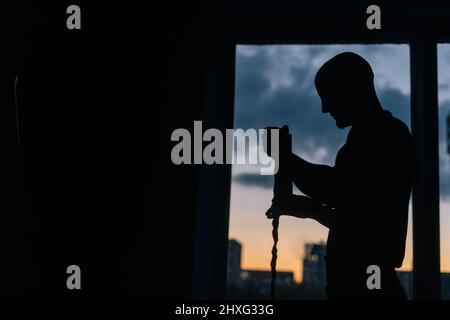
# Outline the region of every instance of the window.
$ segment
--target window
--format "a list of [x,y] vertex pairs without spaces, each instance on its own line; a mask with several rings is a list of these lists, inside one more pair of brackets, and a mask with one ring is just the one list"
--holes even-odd
[[448,231],[450,228],[450,136],[449,132],[450,128],[450,44],[438,44],[438,86],[439,116],[439,158],[440,180],[440,240],[441,262],[441,293],[442,299],[450,300],[450,239]]
[[[368,60],[374,70],[377,93],[384,108],[410,126],[410,79],[409,46],[404,44],[371,44],[367,45],[240,45],[236,47],[234,127],[244,129],[288,125],[293,136],[293,151],[311,162],[333,165],[336,153],[345,140],[348,129],[338,130],[330,116],[321,113],[320,100],[314,88],[314,76],[320,66],[339,52],[348,51],[356,52]],[[270,264],[272,243],[271,224],[264,215],[272,199],[272,177],[259,175],[257,166],[232,165],[227,282],[227,297],[232,298],[264,299],[270,297]],[[315,221],[284,216],[280,220],[277,271],[277,299],[325,299],[324,255],[327,230]],[[400,279],[408,296],[412,299],[412,220],[410,211],[406,253],[402,268],[398,270]]]

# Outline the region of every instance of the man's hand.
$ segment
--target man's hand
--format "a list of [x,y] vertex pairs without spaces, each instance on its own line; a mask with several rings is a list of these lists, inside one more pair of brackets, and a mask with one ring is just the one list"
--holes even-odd
[[288,215],[295,216],[301,218],[306,218],[310,217],[312,209],[319,204],[310,198],[305,196],[291,195],[287,197],[279,198],[273,198],[271,206],[266,213],[267,218],[271,219],[277,216],[284,215]]
[[271,219],[275,217],[276,216],[287,215],[291,215],[295,214],[296,211],[295,206],[294,195],[289,196],[282,199],[274,199],[272,200],[272,204],[271,206],[266,213],[267,218]]
[[266,213],[267,218],[272,219],[276,216],[286,215],[301,218],[310,218],[315,220],[327,227],[331,226],[332,219],[334,218],[333,209],[327,207],[309,197],[296,195],[292,195],[281,199],[274,199],[271,206]]

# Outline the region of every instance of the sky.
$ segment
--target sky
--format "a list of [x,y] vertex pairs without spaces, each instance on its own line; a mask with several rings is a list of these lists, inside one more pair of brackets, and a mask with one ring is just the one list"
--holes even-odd
[[[369,61],[374,71],[376,89],[382,105],[410,127],[410,81],[409,48],[407,44],[385,45],[238,45],[236,50],[235,104],[234,127],[244,129],[288,125],[293,136],[293,151],[307,160],[315,163],[333,165],[337,151],[344,144],[348,129],[338,129],[330,115],[321,113],[321,103],[314,86],[314,76],[322,64],[340,52],[351,51],[359,54]],[[272,242],[271,231],[271,222],[264,215],[272,199],[273,176],[260,176],[258,166],[242,165],[233,165],[230,210],[229,238],[239,240],[243,246],[242,257],[242,268],[269,270]],[[439,46],[439,62],[440,148],[441,199],[441,251],[448,255],[441,254],[441,268],[450,272],[450,239],[443,231],[450,229],[450,159],[446,152],[445,117],[450,110],[450,45]],[[283,271],[293,271],[296,281],[301,281],[303,249],[305,242],[325,242],[328,230],[313,220],[282,216],[280,220],[277,270]],[[410,218],[406,254],[402,269],[411,271],[412,263],[411,219]]]

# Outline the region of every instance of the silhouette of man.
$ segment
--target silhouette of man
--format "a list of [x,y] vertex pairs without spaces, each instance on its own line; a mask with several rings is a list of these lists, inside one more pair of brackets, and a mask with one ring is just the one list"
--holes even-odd
[[[306,196],[287,195],[274,200],[267,214],[268,219],[278,215],[290,215],[302,218],[312,218],[329,228],[326,263],[327,281],[326,291],[329,299],[407,299],[396,275],[395,268],[401,266],[404,257],[408,215],[408,208],[413,178],[414,158],[414,147],[411,135],[406,125],[383,108],[378,100],[374,86],[372,69],[367,61],[355,53],[344,52],[327,61],[318,71],[315,78],[315,85],[322,102],[322,113],[329,113],[335,120],[338,128],[351,127],[346,141],[337,154],[334,167],[309,163],[300,157],[292,153],[287,166],[290,177],[294,183]],[[368,273],[367,268],[373,264],[380,268],[380,289],[373,288],[367,284],[372,272]]]

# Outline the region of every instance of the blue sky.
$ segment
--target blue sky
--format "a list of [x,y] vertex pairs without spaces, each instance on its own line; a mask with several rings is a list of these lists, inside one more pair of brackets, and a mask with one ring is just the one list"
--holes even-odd
[[[314,86],[314,76],[320,66],[335,55],[344,51],[351,51],[362,55],[372,66],[375,76],[375,86],[382,105],[410,127],[410,80],[409,49],[408,45],[272,45],[254,46],[243,45],[236,48],[235,128],[263,128],[267,126],[276,126],[289,125],[293,138],[293,151],[308,160],[317,163],[333,165],[336,152],[344,142],[348,131],[336,128],[334,121],[330,116],[321,112],[321,103]],[[270,203],[271,198],[272,178],[258,175],[257,167],[251,166],[234,165],[231,197],[230,236],[243,242],[244,265],[255,268],[262,268],[269,257],[271,240],[270,235],[270,224],[264,216],[265,210]],[[280,258],[284,253],[288,258],[280,262],[287,270],[296,267],[297,280],[304,242],[325,240],[327,231],[313,221],[282,217],[289,222],[284,231],[280,229],[280,235],[284,235],[285,241],[280,240]],[[441,208],[442,232],[450,228],[450,177],[450,159],[445,150],[445,128],[441,122],[440,132],[441,150],[440,155],[441,187],[442,193]],[[440,115],[446,115],[450,110],[450,46],[441,46],[439,52],[439,83]],[[441,233],[443,251],[450,248],[448,237]],[[413,262],[410,254],[404,260],[404,267],[408,270]],[[411,251],[410,237],[407,251]],[[440,122],[444,121],[445,116],[440,116]]]

